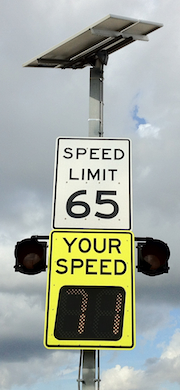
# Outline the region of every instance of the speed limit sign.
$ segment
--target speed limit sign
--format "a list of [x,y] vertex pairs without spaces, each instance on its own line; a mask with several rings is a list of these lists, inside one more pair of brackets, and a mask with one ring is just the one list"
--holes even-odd
[[59,137],[57,141],[54,183],[53,210],[53,229],[67,228],[106,229],[119,229],[128,230],[132,229],[131,222],[131,145],[129,139],[110,138],[73,138]]

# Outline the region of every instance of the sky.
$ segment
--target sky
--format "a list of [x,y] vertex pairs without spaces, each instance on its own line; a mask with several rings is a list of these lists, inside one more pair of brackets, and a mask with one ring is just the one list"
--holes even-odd
[[162,23],[163,27],[149,35],[149,42],[138,41],[112,54],[104,71],[104,136],[109,137],[132,139],[133,158],[133,231],[136,237],[143,236],[153,237],[162,240],[168,244],[171,252],[169,273],[155,277],[150,277],[136,272],[136,318],[137,340],[135,349],[128,351],[102,351],[100,355],[101,375],[101,390],[139,390],[143,389],[166,390],[176,390],[180,388],[180,319],[179,278],[180,272],[179,255],[180,207],[179,195],[180,191],[179,164],[180,124],[180,45],[180,5],[179,0],[97,0],[15,0],[0,0],[0,50],[1,54],[0,71],[1,86],[0,123],[1,140],[0,145],[0,180],[1,184],[0,199],[0,262],[1,266],[0,287],[0,389],[5,390],[77,389],[79,351],[67,350],[57,351],[44,349],[43,342],[46,284],[46,273],[30,276],[14,272],[14,249],[16,242],[34,235],[48,235],[51,230],[51,216],[53,185],[55,145],[57,136],[88,137],[89,69],[73,70],[22,68],[22,64],[94,23],[109,14]]

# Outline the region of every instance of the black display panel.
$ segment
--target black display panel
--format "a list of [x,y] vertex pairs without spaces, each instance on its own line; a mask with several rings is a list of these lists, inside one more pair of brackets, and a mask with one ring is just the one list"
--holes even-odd
[[122,336],[125,299],[125,289],[121,287],[91,286],[93,287],[85,286],[64,286],[59,290],[59,295],[54,332],[55,338],[61,340],[119,340]]

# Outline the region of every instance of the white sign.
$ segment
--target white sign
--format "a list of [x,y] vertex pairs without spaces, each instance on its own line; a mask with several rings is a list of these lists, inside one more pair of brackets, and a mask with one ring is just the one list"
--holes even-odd
[[53,229],[65,228],[112,229],[131,230],[131,168],[130,139],[85,138],[57,138],[57,145],[54,186],[53,207]]

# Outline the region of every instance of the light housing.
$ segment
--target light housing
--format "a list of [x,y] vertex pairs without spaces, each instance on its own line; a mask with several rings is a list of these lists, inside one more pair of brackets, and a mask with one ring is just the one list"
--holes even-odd
[[138,272],[141,272],[149,276],[154,276],[159,275],[164,273],[168,273],[169,268],[168,264],[168,260],[170,256],[170,251],[168,245],[165,243],[163,241],[151,238],[147,238],[145,243],[139,243],[137,244],[138,254],[138,263],[137,268]]
[[16,244],[14,253],[15,255],[16,262],[14,267],[16,272],[20,272],[26,274],[33,275],[39,273],[43,271],[46,271],[46,255],[47,243],[46,241],[40,242],[35,237],[31,237],[31,238],[24,239]]

